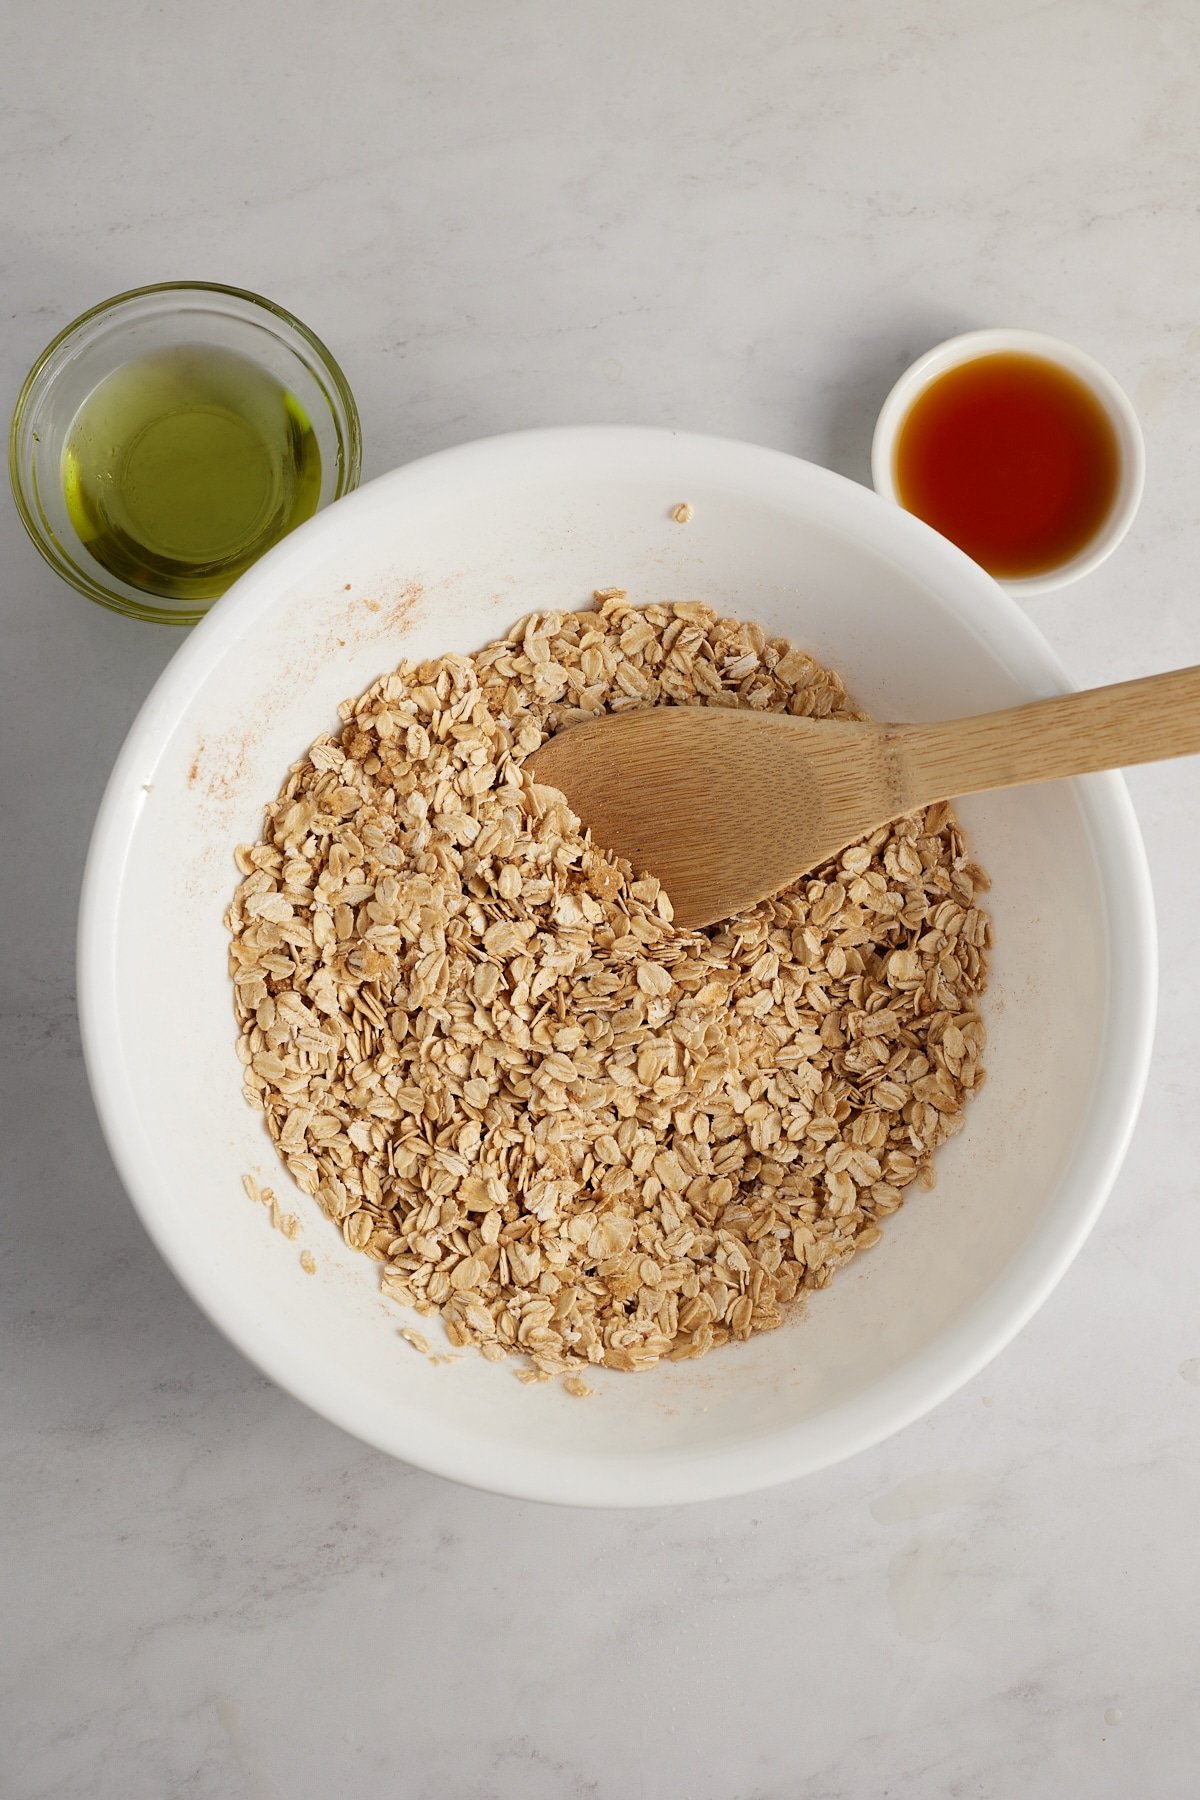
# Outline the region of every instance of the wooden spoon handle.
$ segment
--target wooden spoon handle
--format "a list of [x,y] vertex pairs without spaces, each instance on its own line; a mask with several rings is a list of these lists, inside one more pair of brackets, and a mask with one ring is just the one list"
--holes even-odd
[[1070,776],[1200,752],[1200,665],[1096,689],[1055,697],[1004,711],[935,724],[884,727],[915,806],[967,793]]

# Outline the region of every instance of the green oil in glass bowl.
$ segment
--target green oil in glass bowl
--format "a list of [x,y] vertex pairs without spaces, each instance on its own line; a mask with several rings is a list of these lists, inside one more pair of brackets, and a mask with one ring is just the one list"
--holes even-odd
[[215,599],[266,550],[317,510],[321,492],[321,454],[316,434],[298,399],[266,370],[237,352],[210,345],[182,345],[159,350],[116,369],[89,394],[70,425],[62,452],[62,480],[68,516],[81,544],[110,574],[150,594],[193,602]]
[[20,517],[38,551],[67,582],[94,601],[130,618],[183,625],[195,623],[255,561],[314,513],[350,492],[360,479],[361,437],[357,408],[342,371],[319,338],[278,304],[245,290],[211,282],[167,282],[118,295],[94,307],[60,332],[35,361],[18,397],[9,438],[9,474]]

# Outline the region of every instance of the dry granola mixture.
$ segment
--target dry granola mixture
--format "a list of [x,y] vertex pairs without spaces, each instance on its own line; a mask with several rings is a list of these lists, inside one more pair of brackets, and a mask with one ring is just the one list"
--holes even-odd
[[757,706],[817,717],[856,717],[837,677],[788,643],[695,603],[634,608],[618,590],[601,592],[597,611],[532,615],[478,654],[404,665],[341,708],[341,734],[319,738],[267,810],[263,840],[236,853],[242,880],[228,915],[245,1088],[291,1173],[355,1247],[379,1261],[386,1292],[423,1313],[440,1313],[452,1344],[474,1343],[493,1361],[517,1352],[531,1375],[572,1374],[587,1362],[636,1371],[778,1326],[789,1302],[871,1244],[914,1180],[932,1186],[931,1155],[962,1124],[965,1099],[979,1086],[988,921],[977,900],[986,880],[968,858],[951,808],[942,804],[877,833],[783,895],[705,933],[674,933],[666,894],[592,845],[558,792],[534,785],[523,762],[559,725],[603,711],[665,703]]

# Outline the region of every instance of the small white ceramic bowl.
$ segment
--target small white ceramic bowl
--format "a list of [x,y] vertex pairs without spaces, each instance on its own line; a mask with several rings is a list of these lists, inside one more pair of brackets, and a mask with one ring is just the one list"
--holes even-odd
[[[1145,859],[1125,787],[1117,774],[975,797],[960,808],[975,852],[991,873],[995,948],[988,1004],[988,1078],[963,1131],[939,1153],[937,1190],[914,1193],[882,1238],[780,1330],[699,1360],[634,1375],[595,1371],[592,1399],[574,1400],[556,1384],[530,1388],[476,1355],[437,1367],[399,1339],[399,1324],[416,1324],[438,1345],[439,1323],[407,1316],[380,1295],[377,1267],[351,1249],[288,1178],[241,1090],[222,917],[235,884],[234,845],[258,837],[264,804],[317,733],[337,726],[336,706],[401,659],[480,648],[531,608],[588,606],[594,587],[623,586],[641,603],[696,596],[802,643],[842,673],[856,698],[881,718],[918,720],[1021,703],[1069,685],[1042,637],[988,575],[933,530],[856,483],[773,450],[662,431],[600,428],[525,433],[461,447],[392,472],[315,517],[241,578],[183,645],[136,720],[102,802],[85,879],[79,938],[79,999],[89,1077],[114,1160],[148,1231],[189,1292],[248,1358],[316,1410],[368,1442],[428,1469],[504,1493],[582,1504],[629,1505],[704,1499],[776,1483],[845,1457],[913,1420],[976,1373],[1027,1320],[1061,1277],[1098,1215],[1128,1140],[1146,1076],[1155,997],[1155,931]],[[242,1192],[247,1172],[272,1185],[303,1225],[301,1244],[286,1241]],[[317,1274],[301,1270],[300,1244],[315,1253]],[[670,514],[685,499],[695,511],[685,527]]]
[[1141,501],[1145,474],[1145,451],[1141,428],[1128,396],[1107,370],[1087,353],[1060,339],[1037,332],[1012,329],[990,329],[966,333],[943,341],[918,358],[895,383],[879,414],[872,440],[871,465],[873,486],[882,497],[900,505],[895,478],[895,451],[900,429],[918,395],[950,369],[983,356],[1010,353],[1040,357],[1064,368],[1087,386],[1105,410],[1117,435],[1121,479],[1109,514],[1093,538],[1075,557],[1039,575],[1003,581],[1000,585],[1020,600],[1064,586],[1092,571],[1110,555],[1128,531]]

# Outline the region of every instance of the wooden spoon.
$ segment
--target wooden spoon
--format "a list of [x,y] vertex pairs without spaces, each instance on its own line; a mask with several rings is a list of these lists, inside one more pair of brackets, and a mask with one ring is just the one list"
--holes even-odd
[[1200,666],[962,719],[923,725],[817,721],[741,708],[668,705],[610,714],[567,728],[545,743],[529,761],[536,782],[560,789],[598,843],[660,880],[673,905],[676,924],[690,930],[719,921],[779,891],[874,829],[912,811],[954,796],[1200,752]]

